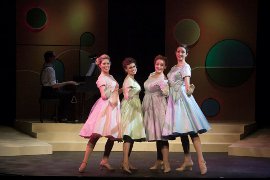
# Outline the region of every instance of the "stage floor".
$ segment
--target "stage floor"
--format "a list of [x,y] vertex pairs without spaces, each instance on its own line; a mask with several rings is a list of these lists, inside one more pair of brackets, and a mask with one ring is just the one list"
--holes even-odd
[[[183,152],[170,152],[169,156],[172,172],[164,174],[161,170],[155,171],[148,170],[154,164],[157,152],[153,151],[142,152],[144,151],[133,151],[131,155],[131,163],[139,169],[131,175],[124,173],[120,168],[123,156],[122,151],[115,151],[111,152],[110,161],[111,165],[116,169],[114,172],[99,169],[99,163],[104,152],[95,150],[89,160],[85,173],[79,173],[78,169],[82,160],[84,155],[84,151],[55,151],[51,154],[19,155],[4,155],[0,156],[0,176],[18,176],[22,177],[31,176],[44,176],[71,177],[80,178],[84,177],[107,178],[129,178],[160,178],[164,179],[181,178],[270,178],[270,156],[259,156],[259,154],[262,150],[269,151],[270,129],[267,128],[258,130],[251,135],[235,144],[238,144],[245,147],[243,151],[256,151],[255,156],[242,156],[229,155],[228,152],[204,152],[204,156],[207,163],[208,171],[207,175],[200,175],[198,164],[195,151],[191,153],[193,158],[194,164],[192,171],[180,172],[174,170],[179,167],[183,159]],[[28,145],[25,149],[30,150],[36,145],[43,145],[44,142],[31,137],[18,131],[13,128],[0,126],[0,152],[4,152],[9,147],[15,148],[18,151],[25,151],[23,144]],[[116,142],[116,145],[123,145]]]
[[112,152],[110,158],[110,164],[117,169],[113,172],[99,169],[99,163],[103,154],[102,152],[94,152],[90,158],[85,173],[79,173],[78,169],[83,158],[84,152],[54,152],[53,154],[47,155],[34,155],[12,156],[0,156],[0,176],[59,176],[78,177],[113,178],[157,178],[171,179],[172,178],[270,178],[270,158],[250,157],[228,156],[228,154],[220,152],[221,153],[208,152],[204,153],[205,159],[207,161],[208,173],[205,175],[200,175],[199,167],[197,162],[196,153],[192,153],[194,164],[192,171],[178,172],[174,170],[179,167],[183,159],[183,152],[170,152],[170,163],[172,170],[170,173],[164,174],[161,170],[155,171],[149,170],[149,167],[154,163],[156,156],[156,152],[132,152],[131,157],[131,163],[139,169],[131,175],[125,174],[120,168],[121,161],[123,156],[122,152]]

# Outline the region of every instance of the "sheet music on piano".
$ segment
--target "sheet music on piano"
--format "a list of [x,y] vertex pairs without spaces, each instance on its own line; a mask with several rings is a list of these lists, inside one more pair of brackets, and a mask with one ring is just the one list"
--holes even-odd
[[92,73],[93,75],[95,68],[96,70],[96,64],[95,63],[91,63],[89,68],[86,74],[86,76],[92,76]]

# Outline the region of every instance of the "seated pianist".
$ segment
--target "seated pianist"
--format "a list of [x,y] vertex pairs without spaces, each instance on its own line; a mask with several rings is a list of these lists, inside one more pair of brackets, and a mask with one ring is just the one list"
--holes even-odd
[[42,68],[41,73],[41,83],[42,87],[41,92],[41,98],[49,99],[54,98],[59,98],[60,101],[58,109],[58,117],[56,117],[58,122],[67,122],[71,120],[70,118],[71,106],[71,101],[75,91],[67,90],[63,87],[68,86],[74,86],[78,85],[78,83],[74,81],[69,81],[58,83],[56,79],[56,75],[55,70],[53,66],[53,61],[55,61],[55,57],[56,57],[55,53],[52,51],[48,51],[44,53],[44,59],[45,61]]

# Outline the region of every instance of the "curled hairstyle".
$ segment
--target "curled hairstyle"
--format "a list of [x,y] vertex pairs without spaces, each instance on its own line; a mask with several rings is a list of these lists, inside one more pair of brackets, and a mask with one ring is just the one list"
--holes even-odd
[[154,59],[154,65],[155,65],[157,60],[162,60],[163,61],[165,66],[167,66],[168,61],[167,57],[161,55],[157,55]]
[[176,49],[180,47],[184,48],[186,51],[187,54],[189,50],[187,45],[185,44],[179,44]]
[[104,59],[108,59],[111,64],[110,57],[110,56],[106,54],[103,54],[97,58],[96,59],[96,64],[99,65],[101,64]]
[[128,68],[126,67],[132,63],[134,63],[136,66],[136,60],[134,58],[130,57],[126,57],[123,61],[122,63],[122,67],[125,69]]

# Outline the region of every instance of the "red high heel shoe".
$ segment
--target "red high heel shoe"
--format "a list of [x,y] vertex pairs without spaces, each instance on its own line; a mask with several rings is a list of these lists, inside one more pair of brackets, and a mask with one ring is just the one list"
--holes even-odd
[[87,165],[87,162],[82,162],[79,168],[79,172],[82,173],[84,172]]

